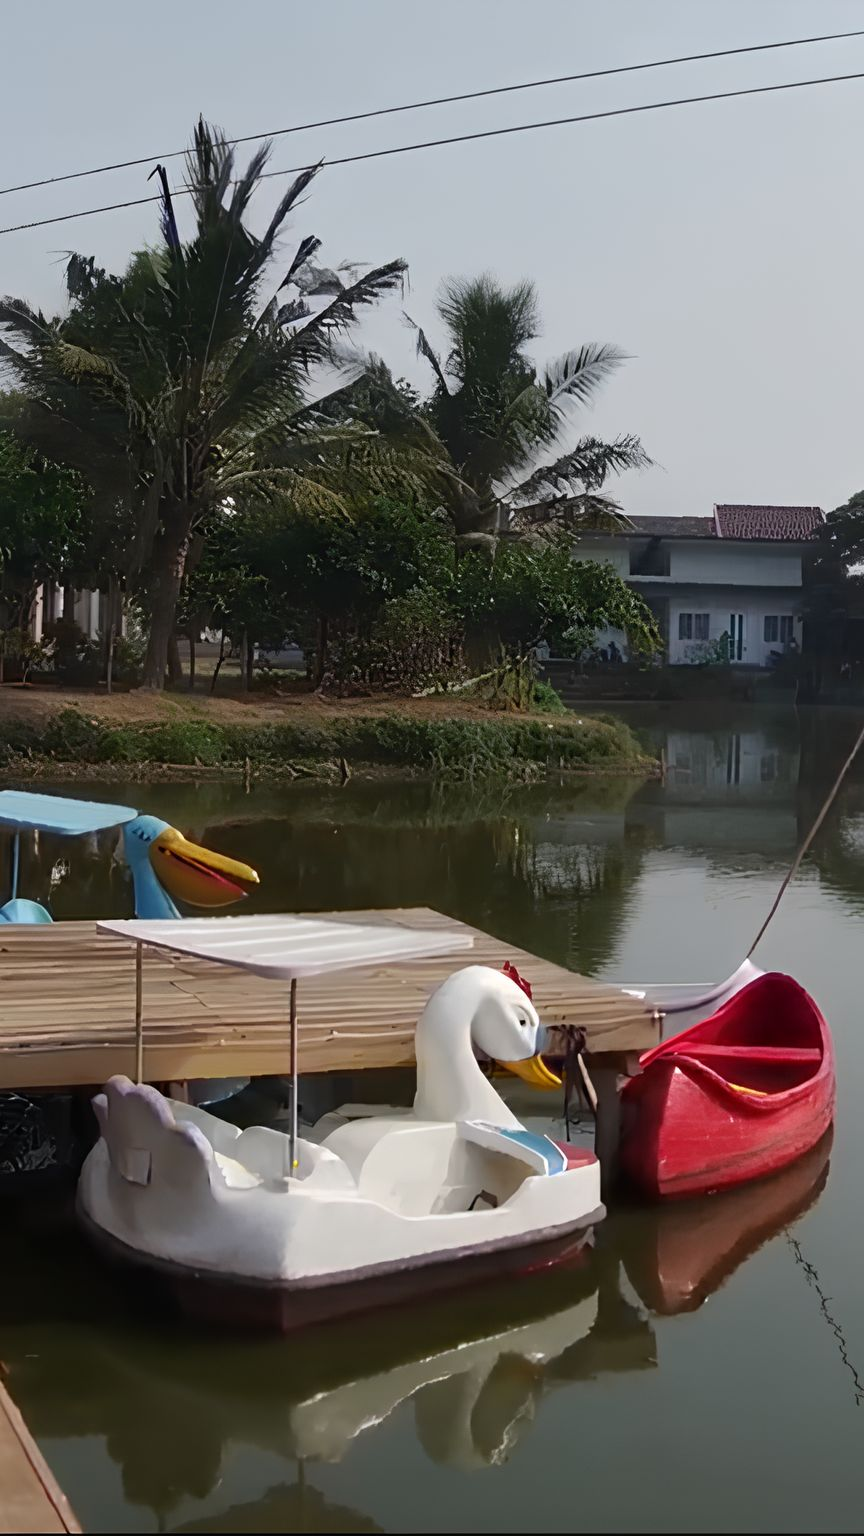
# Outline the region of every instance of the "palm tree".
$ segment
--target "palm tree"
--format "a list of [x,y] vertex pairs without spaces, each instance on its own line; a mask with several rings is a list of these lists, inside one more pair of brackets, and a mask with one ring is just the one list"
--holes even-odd
[[154,249],[137,254],[122,277],[106,274],[89,258],[73,255],[67,269],[69,315],[50,319],[14,298],[0,301],[1,352],[17,385],[29,399],[21,429],[56,460],[84,469],[107,500],[132,510],[128,565],[146,586],[150,623],[144,682],[161,689],[190,542],[221,503],[278,492],[324,509],[341,506],[347,455],[359,474],[370,457],[372,435],[351,410],[352,380],[315,396],[310,380],[339,362],[337,346],[364,308],[401,284],[406,265],[399,259],[363,273],[344,267],[334,272],[314,266],[319,239],[303,238],[287,268],[270,277],[284,223],[318,171],[304,170],[284,193],[262,237],[253,236],[245,221],[268,158],[269,144],[256,151],[245,170],[238,173],[223,133],[200,120],[187,159],[187,185],[195,215],[192,239],[181,241],[164,171],[160,241]]
[[537,290],[528,280],[505,289],[488,273],[473,279],[452,278],[443,283],[437,307],[448,341],[442,360],[421,328],[408,319],[417,334],[417,351],[432,367],[436,383],[424,413],[441,453],[435,456],[437,478],[449,487],[445,496],[460,550],[493,547],[503,514],[516,530],[613,521],[621,509],[601,491],[610,474],[651,464],[637,437],[624,434],[608,444],[588,435],[550,463],[537,467],[537,459],[565,436],[574,407],[589,405],[608,378],[626,358],[615,345],[588,343],[557,358],[538,371],[525,350],[540,331]]

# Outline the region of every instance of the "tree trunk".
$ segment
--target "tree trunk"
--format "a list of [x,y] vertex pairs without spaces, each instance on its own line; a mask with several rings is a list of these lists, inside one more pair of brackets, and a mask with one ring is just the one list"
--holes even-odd
[[172,631],[169,641],[167,656],[168,681],[171,687],[178,687],[183,681],[183,669],[179,651],[179,646],[176,631]]
[[251,691],[253,686],[255,646],[247,631],[245,643],[245,654],[244,658],[245,668],[245,676],[244,687],[246,691]]
[[316,688],[320,687],[325,675],[328,656],[329,624],[326,616],[320,615],[318,621],[314,682]]
[[219,653],[214,670],[211,682],[210,691],[211,696],[215,693],[218,676],[224,661],[226,637],[224,627],[220,632],[220,646]]
[[244,692],[249,691],[251,685],[252,669],[252,649],[247,629],[243,629],[240,648],[241,687]]
[[154,571],[151,604],[151,619],[143,670],[142,686],[158,690],[163,690],[169,662],[169,650],[173,633],[177,604],[184,573],[189,541],[190,511],[185,507],[174,513],[171,522],[161,535],[154,549],[153,567]]
[[189,679],[188,683],[189,691],[194,693],[196,676],[196,637],[194,628],[190,628],[189,635]]
[[110,695],[112,691],[115,630],[115,599],[113,579],[110,575],[108,579],[107,626],[106,683],[106,691]]

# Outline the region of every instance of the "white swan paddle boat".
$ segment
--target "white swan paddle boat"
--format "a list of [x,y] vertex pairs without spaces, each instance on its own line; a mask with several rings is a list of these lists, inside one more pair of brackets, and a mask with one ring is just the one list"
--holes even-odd
[[[286,1328],[417,1292],[447,1287],[490,1269],[498,1275],[550,1262],[550,1245],[568,1246],[602,1218],[599,1163],[592,1152],[563,1146],[524,1128],[480,1068],[477,1051],[540,1085],[550,1077],[538,1054],[543,1041],[538,1015],[518,979],[486,967],[469,965],[454,972],[428,1000],[416,1029],[417,1091],[411,1114],[370,1117],[341,1126],[321,1143],[259,1126],[240,1131],[203,1110],[166,1099],[152,1087],[113,1077],[94,1102],[101,1133],[82,1170],[77,1203],[85,1227],[115,1256],[164,1274],[195,1311]],[[292,996],[299,976],[468,948],[470,935],[283,917],[266,919],[213,919],[179,925],[141,922],[99,924],[101,931],[292,981]],[[296,1070],[296,1015],[292,1006],[292,1061]]]

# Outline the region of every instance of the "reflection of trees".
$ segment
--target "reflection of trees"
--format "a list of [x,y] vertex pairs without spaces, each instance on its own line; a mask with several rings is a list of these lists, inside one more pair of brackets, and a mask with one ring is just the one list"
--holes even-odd
[[[559,828],[599,815],[619,816],[638,782],[617,778],[531,786],[371,782],[352,784],[343,790],[320,785],[264,787],[247,796],[239,785],[137,786],[139,804],[212,848],[244,859],[259,870],[262,887],[244,906],[244,912],[422,905],[435,907],[563,963],[591,971],[607,963],[625,917],[627,894],[639,874],[640,860],[634,846],[595,846],[587,839],[546,849],[543,828],[551,817]],[[132,889],[128,870],[118,855],[119,833],[111,832],[85,839],[24,835],[20,894],[45,903],[57,919],[132,915]],[[95,788],[81,784],[75,793],[123,800],[122,788]]]
[[[824,887],[842,898],[853,910],[860,911],[864,905],[864,807],[861,786],[853,785],[841,797],[829,813],[804,863],[815,868]],[[818,810],[811,797],[808,801],[807,811],[801,816],[801,838],[805,836]]]
[[535,942],[521,941],[526,947],[551,956],[581,973],[592,974],[609,967],[624,931],[643,864],[643,849],[639,839],[623,835],[621,841],[607,844],[580,844],[551,847],[526,844],[522,847],[526,883],[532,894],[539,928],[555,937],[555,953],[544,947],[539,930]]
[[622,841],[607,847],[581,842],[553,848],[537,844],[543,835],[543,818],[525,818],[515,809],[495,818],[464,819],[452,826],[419,821],[383,826],[376,822],[264,821],[241,829],[222,829],[218,843],[227,853],[242,854],[262,874],[262,890],[254,899],[259,908],[292,910],[416,906],[434,907],[528,949],[578,969],[598,970],[612,954],[626,916],[627,898],[642,865],[636,844]]

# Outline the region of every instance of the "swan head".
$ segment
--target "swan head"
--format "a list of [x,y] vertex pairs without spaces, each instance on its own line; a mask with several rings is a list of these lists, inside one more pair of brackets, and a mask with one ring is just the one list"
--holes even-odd
[[215,908],[231,904],[245,896],[259,883],[257,873],[245,864],[215,853],[188,840],[176,829],[156,816],[140,815],[124,827],[124,850],[133,875],[148,865],[161,887],[173,898],[196,907]]
[[560,1081],[545,1064],[540,1054],[545,1043],[545,1033],[527,987],[512,966],[507,972],[487,971],[484,986],[471,1021],[471,1034],[474,1045],[487,1056],[535,1087],[546,1088],[560,1086]]

